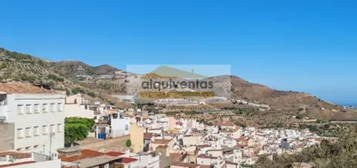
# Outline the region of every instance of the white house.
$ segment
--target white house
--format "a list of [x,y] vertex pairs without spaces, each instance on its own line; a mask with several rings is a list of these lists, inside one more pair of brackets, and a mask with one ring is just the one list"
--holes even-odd
[[[142,167],[149,168],[159,168],[160,166],[160,156],[152,153],[141,153],[139,154],[134,156],[130,156],[130,159],[128,158],[127,157],[126,162],[131,161],[133,161],[125,164],[122,164],[127,167],[130,165],[131,168],[144,168]],[[121,161],[123,162],[121,163],[125,163],[125,159]]]
[[117,114],[113,114],[110,116],[111,136],[112,137],[117,137],[122,136],[129,135],[130,123],[130,119],[122,116],[123,112],[118,112]]
[[200,137],[201,136],[184,136],[183,138],[182,136],[183,145],[188,146],[194,146],[200,143],[201,142]]
[[64,94],[56,93],[56,92],[40,88],[29,84],[15,83],[2,83],[0,86],[1,97],[0,102],[0,106],[2,122],[0,125],[14,125],[6,128],[10,128],[7,130],[13,138],[10,138],[12,142],[8,142],[11,146],[11,150],[14,150],[22,152],[36,152],[56,157],[58,148],[64,148]]
[[89,104],[91,103],[82,96],[84,95],[78,94],[70,96],[66,96],[65,101],[64,109],[65,117],[78,117],[92,119],[95,117],[94,112],[93,110],[89,109]]
[[197,164],[204,165],[213,165],[219,162],[218,157],[215,157],[207,155],[202,154],[198,156],[197,157]]

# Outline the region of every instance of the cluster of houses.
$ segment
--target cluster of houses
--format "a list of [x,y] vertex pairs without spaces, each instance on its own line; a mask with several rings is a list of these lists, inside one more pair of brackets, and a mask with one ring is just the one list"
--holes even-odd
[[[322,138],[306,130],[301,131],[286,129],[269,129],[241,128],[229,121],[222,121],[210,127],[193,119],[177,118],[163,114],[151,114],[146,111],[130,108],[118,108],[98,102],[79,94],[70,96],[57,92],[22,83],[0,83],[0,167],[31,168],[45,167],[50,168],[157,168],[165,167],[180,168],[204,168],[208,167],[231,168],[238,168],[253,165],[261,155],[272,158],[283,153],[294,153],[304,148],[321,142]],[[130,140],[130,151],[98,151],[89,149],[65,148],[64,143],[64,121],[66,117],[94,118],[96,123],[91,136],[104,140],[110,138],[127,136]]]
[[[209,126],[192,119],[177,119],[173,117],[168,117],[164,115],[153,115],[146,118],[137,116],[136,122],[131,123],[130,135],[133,145],[134,152],[155,152],[160,154],[161,158],[167,161],[164,167],[183,168],[217,167],[220,168],[237,168],[254,165],[260,156],[264,156],[271,159],[275,156],[285,153],[293,153],[301,151],[304,148],[320,143],[324,139],[306,130],[301,131],[289,129],[258,129],[251,127],[245,128],[241,128],[229,121],[220,122],[213,126]],[[163,165],[166,162],[162,161]]]

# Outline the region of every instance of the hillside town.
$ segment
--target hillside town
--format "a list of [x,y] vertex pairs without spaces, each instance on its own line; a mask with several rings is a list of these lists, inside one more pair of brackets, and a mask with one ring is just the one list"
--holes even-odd
[[[138,107],[125,105],[119,106],[111,105],[96,101],[82,94],[68,95],[58,91],[49,90],[29,84],[21,83],[0,83],[0,128],[1,132],[0,141],[0,167],[29,168],[37,168],[41,167],[52,168],[175,168],[238,168],[252,166],[262,156],[272,159],[284,153],[290,154],[298,152],[307,147],[320,143],[325,138],[312,133],[308,130],[281,129],[260,129],[252,127],[243,127],[235,125],[232,121],[224,120],[213,125],[208,125],[203,122],[193,119],[181,118],[163,113],[155,113]],[[66,145],[66,129],[65,118],[86,118],[94,121],[94,125],[89,131],[86,143],[74,142]],[[167,100],[171,104],[174,100]],[[166,101],[160,100],[159,104]]]

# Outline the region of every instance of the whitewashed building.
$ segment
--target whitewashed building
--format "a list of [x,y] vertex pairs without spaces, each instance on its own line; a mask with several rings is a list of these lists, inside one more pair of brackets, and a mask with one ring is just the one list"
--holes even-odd
[[79,94],[75,94],[77,95],[67,96],[66,96],[65,100],[64,111],[65,117],[78,117],[83,118],[94,119],[95,115],[94,116],[94,111],[89,108],[90,104],[90,101],[85,99],[83,95]]
[[4,149],[8,148],[19,152],[35,152],[44,154],[53,157],[57,157],[57,148],[64,148],[64,95],[56,92],[40,88],[29,84],[15,83],[2,83],[0,86],[1,99],[0,100],[1,120],[0,127],[7,126],[7,130],[5,130],[11,138],[5,137],[8,139],[2,141],[12,141],[13,142],[6,142],[11,146],[5,147],[0,144],[0,149]]
[[112,137],[117,137],[122,136],[129,135],[130,130],[130,118],[124,117],[123,116],[123,111],[121,111],[116,114],[112,114],[110,117],[111,136]]

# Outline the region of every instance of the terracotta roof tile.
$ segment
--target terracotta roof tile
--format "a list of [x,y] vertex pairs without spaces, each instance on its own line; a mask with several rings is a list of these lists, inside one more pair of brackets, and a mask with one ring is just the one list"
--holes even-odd
[[105,155],[116,157],[123,155],[125,153],[117,152],[109,152],[104,154],[107,154]]
[[62,156],[58,157],[63,161],[68,162],[72,162],[83,159],[88,158],[90,158],[100,156],[105,154],[100,152],[89,150],[80,150],[81,154],[79,155],[68,157]]
[[134,158],[124,157],[125,158],[121,158],[120,161],[122,163],[130,163],[138,160]]
[[151,139],[153,136],[153,134],[151,133],[144,133],[144,138],[147,139]]

